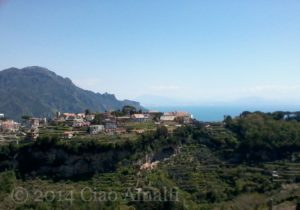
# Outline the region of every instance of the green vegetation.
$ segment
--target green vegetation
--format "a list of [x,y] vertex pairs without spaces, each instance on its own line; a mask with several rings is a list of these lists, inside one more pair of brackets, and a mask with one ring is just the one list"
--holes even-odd
[[123,126],[129,131],[142,129],[141,130],[145,129],[143,130],[155,130],[157,126],[152,122],[138,123],[140,122],[128,122]]
[[[298,134],[300,130],[300,124],[296,119],[284,118],[285,114],[277,113],[244,112],[237,118],[226,117],[224,122],[207,124],[196,123],[193,125],[180,127],[172,132],[163,126],[144,133],[140,135],[129,134],[118,136],[101,135],[94,137],[80,137],[70,140],[63,140],[53,137],[43,137],[32,143],[16,145],[7,145],[0,148],[0,199],[0,204],[8,209],[134,209],[199,209],[268,209],[272,198],[272,205],[281,208],[291,209],[296,208],[297,200],[300,194],[300,138]],[[107,192],[115,192],[119,195],[114,201],[90,202],[84,202],[81,198],[81,191],[87,187],[92,188],[96,193]],[[72,203],[68,199],[63,202],[43,198],[42,202],[34,202],[34,193],[37,189],[44,192],[53,191],[74,192]],[[27,202],[21,204],[15,203],[8,197],[15,186],[27,189],[30,195]],[[152,202],[146,200],[162,192],[166,189],[175,189],[179,198],[174,201],[169,193],[165,202],[156,200]],[[142,169],[143,163],[157,163],[152,169]],[[146,197],[140,195],[138,189],[148,193]],[[128,197],[128,190],[132,190],[132,194]],[[89,192],[83,194],[88,196]]]
[[226,127],[230,130],[235,133],[240,142],[237,146],[236,152],[241,155],[241,158],[248,161],[267,161],[281,159],[286,158],[290,158],[298,152],[300,151],[300,124],[296,120],[290,121],[283,120],[282,117],[278,118],[278,113],[272,114],[265,114],[257,112],[251,114],[247,113],[243,113],[240,118],[234,119],[225,119]]

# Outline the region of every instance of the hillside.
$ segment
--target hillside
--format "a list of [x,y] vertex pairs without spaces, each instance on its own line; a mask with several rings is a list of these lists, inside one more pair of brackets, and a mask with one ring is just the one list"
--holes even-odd
[[[298,134],[300,130],[300,124],[298,120],[286,118],[284,112],[268,113],[254,112],[256,113],[244,112],[238,117],[233,118],[227,117],[224,122],[205,124],[196,121],[193,125],[180,127],[170,133],[166,127],[157,127],[157,129],[132,138],[123,135],[115,136],[96,136],[83,138],[63,139],[49,133],[48,136],[38,138],[36,142],[21,141],[17,144],[4,145],[0,146],[0,206],[4,209],[26,209],[30,210],[55,209],[74,209],[83,210],[88,209],[127,210],[131,209],[144,210],[160,209],[165,210],[263,210],[274,209],[278,210],[299,209],[300,181],[300,138]],[[12,197],[19,187],[24,189],[27,197]],[[91,188],[93,191],[84,190],[86,198],[95,195],[96,199],[86,199],[82,199],[82,190]],[[42,199],[37,201],[36,192],[40,193]],[[104,195],[116,194],[113,200]],[[60,197],[60,193],[64,193],[64,197]],[[50,193],[55,195],[49,198]]]
[[12,68],[0,71],[0,93],[1,97],[0,104],[0,113],[5,113],[8,118],[18,119],[23,115],[29,115],[42,117],[57,112],[55,111],[68,112],[83,112],[86,108],[97,112],[113,109],[119,109],[126,105],[130,105],[134,106],[138,109],[142,108],[138,102],[126,100],[122,101],[117,100],[114,95],[105,93],[106,94],[95,93],[91,91],[84,90],[74,85],[70,79],[59,76],[45,68],[35,66],[33,67],[27,67],[22,69]]

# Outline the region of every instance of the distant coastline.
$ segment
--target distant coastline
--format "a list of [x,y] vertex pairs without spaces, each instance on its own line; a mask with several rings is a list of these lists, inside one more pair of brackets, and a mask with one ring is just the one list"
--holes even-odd
[[223,120],[225,115],[229,115],[234,117],[237,116],[244,111],[252,111],[250,112],[259,111],[265,112],[284,111],[300,111],[300,106],[278,105],[255,106],[253,105],[239,105],[241,106],[235,105],[223,105],[225,106],[217,105],[216,106],[210,105],[201,105],[197,106],[147,106],[146,108],[150,110],[155,110],[163,112],[174,111],[186,111],[191,113],[196,120],[203,121],[211,122],[216,121],[221,121]]

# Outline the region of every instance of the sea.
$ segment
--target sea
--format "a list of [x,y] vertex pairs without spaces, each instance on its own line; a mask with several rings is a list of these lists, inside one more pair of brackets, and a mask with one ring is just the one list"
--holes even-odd
[[253,112],[256,111],[266,112],[285,111],[300,111],[300,106],[293,106],[276,105],[272,106],[159,106],[147,107],[148,110],[154,110],[163,112],[180,111],[184,111],[188,112],[192,114],[194,119],[201,121],[208,122],[216,122],[224,120],[224,116],[229,116],[227,115],[234,117],[239,116],[242,112],[247,111]]

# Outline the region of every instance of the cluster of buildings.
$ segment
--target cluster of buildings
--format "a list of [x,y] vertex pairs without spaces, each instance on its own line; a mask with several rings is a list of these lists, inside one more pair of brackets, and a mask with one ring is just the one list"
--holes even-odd
[[174,112],[166,112],[160,117],[160,121],[163,122],[177,122],[181,124],[188,124],[192,122],[193,117],[190,113],[186,112],[182,112],[176,111]]
[[0,113],[0,132],[3,133],[16,133],[19,129],[20,127],[20,123],[18,123],[12,120],[5,119],[5,118],[4,114]]
[[18,135],[26,137],[32,140],[34,140],[38,138],[39,134],[39,130],[40,126],[47,126],[47,120],[44,118],[29,118],[23,119],[21,123],[15,121],[10,119],[5,119],[4,114],[0,114],[0,133],[5,134],[18,134]]
[[56,116],[54,119],[55,122],[58,123],[67,125],[73,127],[86,127],[90,126],[91,122],[94,120],[95,116],[96,115],[92,114],[87,115],[84,113],[76,113],[78,114],[72,113],[63,113],[57,112]]
[[20,126],[20,123],[18,123],[12,120],[5,119],[4,114],[1,114],[0,112],[0,144],[2,144],[4,142],[9,142],[13,141],[18,143],[18,139],[17,134],[19,130]]
[[20,123],[18,123],[12,120],[8,120],[2,121],[0,119],[0,132],[5,133],[16,133],[19,129],[20,127]]
[[40,118],[30,117],[32,118],[25,119],[23,120],[22,125],[22,131],[25,132],[27,138],[31,140],[36,140],[39,136],[39,128],[42,127],[46,127],[48,123],[46,118]]
[[[69,130],[62,133],[62,136],[67,139],[72,139],[75,135],[80,134],[87,135],[85,134],[96,135],[100,133],[115,134],[120,134],[127,133],[126,125],[130,123],[140,123],[153,122],[158,125],[165,125],[167,126],[171,124],[188,124],[192,122],[192,115],[186,112],[167,112],[163,113],[156,111],[149,111],[145,112],[118,115],[113,112],[108,112],[95,114],[77,113],[57,113],[54,118],[48,122],[53,125],[65,127],[69,127]],[[49,125],[46,118],[40,118],[30,117],[23,119],[22,123],[18,123],[11,120],[6,120],[3,114],[0,113],[0,132],[12,133],[16,133],[18,132],[30,139],[35,141],[39,136],[41,126],[45,128]],[[135,130],[137,133],[140,132],[140,130]]]
[[[73,129],[75,130],[82,129],[86,128],[89,134],[94,135],[101,133],[101,132],[112,133],[116,132],[118,128],[117,125],[117,120],[115,116],[111,115],[111,113],[107,112],[101,114],[101,120],[97,120],[95,123],[95,119],[96,115],[95,114],[75,113],[60,113],[58,112],[53,120],[55,124],[67,126],[75,128]],[[76,135],[80,132],[76,131],[67,131],[63,133],[64,138],[69,139],[74,138],[72,137]]]
[[134,114],[130,116],[124,117],[120,117],[120,119],[127,119],[136,122],[145,122],[156,121],[159,123],[176,122],[182,124],[188,124],[192,122],[193,117],[190,113],[186,112],[178,112],[180,111],[168,112],[163,113],[156,111],[147,111],[149,112]]
[[[121,116],[117,116],[112,112],[107,112],[98,114],[98,118],[99,118],[99,114],[101,119],[97,119],[95,114],[91,114],[77,113],[79,114],[71,113],[57,113],[54,122],[60,124],[66,125],[74,128],[75,131],[67,131],[63,133],[64,138],[69,139],[73,137],[78,134],[78,129],[83,128],[87,128],[87,132],[91,135],[96,135],[101,133],[112,134],[122,134],[128,132],[126,129],[126,125],[131,122],[138,123],[154,122],[159,125],[176,124],[188,124],[192,122],[192,115],[186,112],[177,112],[179,111],[162,113],[157,111],[149,111],[141,113],[126,114]],[[145,130],[134,130],[138,133],[141,133]]]

